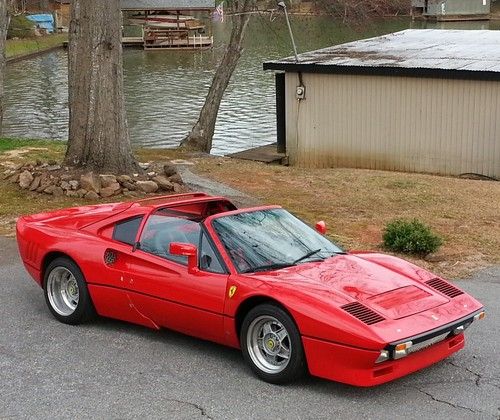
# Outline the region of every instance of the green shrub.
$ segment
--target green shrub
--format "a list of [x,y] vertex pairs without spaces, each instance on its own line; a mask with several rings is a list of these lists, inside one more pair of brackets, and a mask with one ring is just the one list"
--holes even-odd
[[13,38],[26,38],[34,36],[35,24],[23,15],[11,16],[7,37],[10,39]]
[[423,256],[437,251],[443,242],[441,238],[432,232],[430,228],[418,220],[415,219],[410,221],[406,220],[394,220],[386,225],[383,235],[383,243],[386,248],[392,251]]

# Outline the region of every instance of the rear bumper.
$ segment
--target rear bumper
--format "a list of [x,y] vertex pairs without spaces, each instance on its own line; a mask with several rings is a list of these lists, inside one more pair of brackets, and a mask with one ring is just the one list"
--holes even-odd
[[310,373],[315,376],[348,384],[358,386],[368,387],[382,384],[404,376],[429,366],[446,358],[464,347],[464,333],[446,339],[425,349],[409,355],[399,360],[389,360],[380,364],[374,364],[381,352],[356,348],[307,337],[303,337],[303,344]]

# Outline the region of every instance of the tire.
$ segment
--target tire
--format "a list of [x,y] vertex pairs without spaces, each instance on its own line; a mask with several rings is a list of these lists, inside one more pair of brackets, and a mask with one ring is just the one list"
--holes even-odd
[[66,324],[75,325],[79,324],[93,317],[95,313],[88,290],[85,279],[79,267],[71,259],[64,257],[59,257],[50,263],[45,271],[43,285],[44,293],[47,306],[54,317],[61,322]]
[[293,320],[281,307],[271,304],[261,304],[251,309],[244,319],[240,334],[240,341],[243,357],[257,376],[267,382],[275,384],[283,384],[291,382],[303,376],[306,371],[306,366],[301,338],[298,330]]

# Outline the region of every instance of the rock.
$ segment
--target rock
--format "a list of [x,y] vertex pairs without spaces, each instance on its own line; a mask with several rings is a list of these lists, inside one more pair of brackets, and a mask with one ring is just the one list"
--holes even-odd
[[54,193],[54,191],[56,188],[56,186],[54,185],[50,185],[44,189],[43,192],[50,195]]
[[16,172],[17,171],[21,170],[24,166],[24,164],[22,163],[18,163],[20,164],[16,164],[13,168]]
[[86,199],[95,200],[99,199],[99,195],[94,191],[88,191],[85,195],[85,197]]
[[48,160],[48,165],[57,165],[57,161],[53,160]]
[[106,188],[102,188],[100,192],[101,197],[105,198],[113,196],[115,194],[115,190],[109,187],[104,187]]
[[119,183],[117,181],[109,186],[101,189],[100,193],[101,197],[110,197],[118,193],[119,193],[121,188]]
[[20,175],[21,174],[17,173],[13,175],[8,178],[8,181],[12,183],[18,183]]
[[77,190],[79,186],[79,182],[75,180],[71,180],[68,182],[72,190]]
[[144,169],[148,169],[150,167],[150,163],[145,163],[139,162],[139,164],[138,164],[140,168]]
[[185,186],[175,183],[177,184],[173,184],[174,186],[174,192],[177,193],[183,193],[188,191],[188,190]]
[[136,185],[137,189],[146,193],[153,193],[157,191],[159,187],[158,186],[154,181],[137,181]]
[[54,171],[62,169],[60,165],[50,165],[45,168],[48,171]]
[[38,189],[40,186],[41,181],[41,177],[40,176],[36,176],[38,177],[35,177],[29,188],[30,191],[34,191]]
[[26,189],[30,186],[34,179],[33,175],[29,171],[25,170],[19,176],[19,185],[22,189]]
[[76,191],[78,197],[81,198],[85,197],[85,196],[88,192],[88,191],[84,189],[80,189]]
[[149,173],[148,171],[147,176],[151,178],[155,176],[156,176],[156,172],[152,171],[150,172]]
[[123,181],[122,186],[125,188],[131,191],[132,191],[136,190],[136,186],[132,183],[128,182],[124,182]]
[[79,197],[79,195],[77,191],[69,190],[67,191],[66,192],[66,196],[75,198]]
[[177,170],[175,166],[171,164],[165,164],[164,167],[163,166],[165,176],[170,177],[176,174],[177,174]]
[[117,179],[115,175],[103,174],[104,175],[99,175],[100,185],[101,183],[101,188],[106,188],[113,184],[117,182]]
[[64,190],[69,190],[71,189],[71,185],[66,181],[62,181],[60,185],[60,187]]
[[42,165],[42,161],[40,159],[36,159],[36,166],[41,166]]
[[116,178],[116,179],[119,183],[130,182],[132,181],[132,178],[130,176],[126,175],[121,175]]
[[92,192],[99,193],[101,187],[99,178],[92,172],[87,173],[83,175],[82,174],[80,180],[80,184],[82,188],[88,190],[86,191]]
[[53,195],[59,197],[64,195],[64,191],[61,187],[55,186],[52,193]]
[[170,182],[178,184],[183,185],[184,183],[181,176],[180,175],[176,173],[176,174],[169,177],[169,180]]
[[61,175],[60,179],[63,181],[68,181],[72,179],[72,175],[68,174],[65,174]]
[[164,176],[158,176],[153,178],[153,181],[157,183],[160,189],[164,190],[165,191],[173,191],[174,189],[174,185]]

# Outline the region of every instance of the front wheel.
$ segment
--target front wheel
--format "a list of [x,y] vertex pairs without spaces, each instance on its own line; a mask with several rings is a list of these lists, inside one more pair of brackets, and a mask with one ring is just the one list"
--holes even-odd
[[67,324],[79,324],[92,316],[94,312],[91,300],[84,277],[80,269],[70,258],[60,257],[51,262],[45,271],[44,280],[44,292],[46,303],[54,317],[60,321]]
[[278,306],[270,304],[262,304],[250,310],[243,322],[240,337],[241,346],[244,358],[258,377],[270,383],[281,384],[293,381],[303,375],[306,369],[302,344],[300,335],[294,322],[288,314]]

